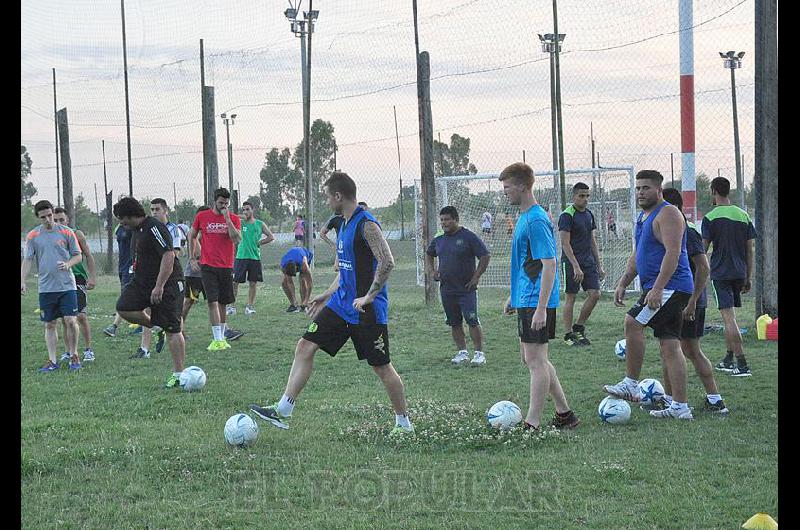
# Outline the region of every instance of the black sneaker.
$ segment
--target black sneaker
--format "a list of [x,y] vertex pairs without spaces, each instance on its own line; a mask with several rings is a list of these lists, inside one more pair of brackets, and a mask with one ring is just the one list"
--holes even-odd
[[735,367],[733,360],[726,357],[715,365],[715,369],[719,371],[727,372],[729,373],[734,371]]
[[575,345],[580,346],[588,346],[592,344],[586,337],[583,332],[579,331],[575,331],[573,334],[575,342]]
[[288,313],[294,313],[299,311],[299,309],[297,306],[293,305],[289,305],[289,306],[286,311]]
[[734,377],[751,377],[752,375],[751,371],[748,366],[738,366],[730,372],[730,375]]
[[299,306],[299,312],[301,312],[305,313],[307,311],[307,307],[308,306],[303,305]]
[[562,416],[557,413],[555,414],[552,422],[552,426],[558,428],[558,429],[565,428],[571,429],[577,427],[580,423],[579,418],[575,415],[573,411],[569,411],[569,412],[566,416]]
[[578,340],[574,332],[569,332],[564,335],[564,343],[569,346],[573,346],[576,345]]
[[704,403],[704,411],[714,414],[722,415],[726,415],[729,413],[729,409],[725,405],[723,400],[719,400],[716,404],[711,404],[707,397]]
[[282,429],[288,429],[289,425],[284,421],[290,418],[280,416],[277,411],[277,406],[262,407],[256,404],[250,404],[249,409],[262,419],[269,422],[275,426]]
[[145,352],[143,348],[139,347],[137,351],[137,352],[130,356],[129,355],[129,359],[149,359],[150,357],[150,352]]
[[155,350],[158,354],[162,351],[165,343],[166,335],[165,330],[161,329],[156,333],[157,341],[155,346]]
[[225,339],[229,341],[234,341],[238,339],[243,336],[245,332],[237,330],[231,329],[226,329],[225,332]]
[[526,421],[524,421],[523,424],[523,429],[527,431],[530,430],[534,432],[539,432],[541,427],[537,427],[530,424]]

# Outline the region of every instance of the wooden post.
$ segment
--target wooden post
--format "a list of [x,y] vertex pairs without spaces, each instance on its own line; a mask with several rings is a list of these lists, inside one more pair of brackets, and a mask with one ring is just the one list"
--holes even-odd
[[67,107],[58,110],[57,115],[61,161],[62,171],[63,191],[64,207],[70,220],[69,227],[75,228],[74,204],[69,143],[69,137]]
[[[423,244],[426,249],[435,234],[437,223],[436,198],[434,172],[433,132],[430,93],[430,69],[429,54],[426,50],[418,54],[417,66],[418,105],[419,109],[421,166],[421,175],[423,226]],[[427,305],[436,301],[436,286],[431,276],[425,271],[425,300]]]
[[100,243],[100,252],[103,253],[102,230],[102,226],[100,218],[99,200],[97,193],[97,185],[95,181],[94,186],[94,191],[96,206],[97,216],[98,232],[98,236]]
[[207,181],[206,196],[208,205],[213,199],[213,193],[219,186],[217,153],[216,146],[214,98],[214,86],[203,86],[203,118],[204,140],[203,150],[204,154],[204,159],[206,167]]
[[206,140],[205,117],[206,106],[205,103],[205,93],[204,89],[205,85],[204,64],[204,60],[203,39],[200,39],[200,63],[201,85],[201,110],[202,118],[201,122],[202,136],[202,143],[204,151],[203,162],[203,181],[204,205],[208,205],[210,201],[208,199],[207,163],[205,153]]
[[55,68],[52,69],[53,79],[53,88],[54,110],[54,115],[55,121],[54,126],[56,165],[57,201],[57,206],[61,206],[61,195],[60,170],[59,151],[58,140],[57,107],[56,84],[56,73]]
[[106,250],[107,258],[105,268],[105,273],[111,273],[113,268],[113,233],[112,194],[108,189],[107,184],[106,163],[105,159],[104,140],[102,140],[103,166],[104,188],[106,211],[107,250]]

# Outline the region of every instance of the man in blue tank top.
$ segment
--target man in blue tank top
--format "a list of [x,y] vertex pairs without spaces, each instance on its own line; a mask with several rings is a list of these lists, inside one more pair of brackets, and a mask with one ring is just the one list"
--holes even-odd
[[396,417],[396,423],[391,435],[414,432],[409,419],[403,382],[390,361],[388,337],[388,297],[386,283],[395,263],[389,247],[376,219],[356,202],[356,183],[346,173],[334,172],[325,184],[328,205],[345,219],[337,236],[337,250],[339,271],[334,281],[327,290],[310,301],[308,312],[313,321],[297,344],[294,359],[285,391],[278,403],[264,407],[254,404],[249,408],[263,419],[280,428],[287,429],[296,400],[311,375],[314,355],[320,348],[333,358],[349,338],[353,343],[359,360],[366,360],[383,383],[390,398]]
[[683,312],[694,290],[694,285],[686,248],[686,224],[682,213],[663,199],[663,176],[655,170],[641,170],[636,175],[636,189],[637,201],[642,210],[637,220],[635,236],[635,250],[628,260],[625,274],[621,277],[615,292],[615,304],[621,308],[627,287],[638,274],[643,294],[625,316],[626,356],[626,377],[618,384],[604,386],[605,391],[614,396],[631,401],[640,401],[637,385],[642,366],[645,345],[644,326],[650,326],[659,340],[662,360],[666,364],[674,399],[668,409],[650,411],[651,416],[661,418],[693,419],[687,400],[687,364],[680,346]]

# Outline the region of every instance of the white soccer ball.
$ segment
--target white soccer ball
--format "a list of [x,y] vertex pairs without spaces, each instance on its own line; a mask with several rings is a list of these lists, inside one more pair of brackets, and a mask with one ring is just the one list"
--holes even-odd
[[658,380],[649,378],[641,380],[638,384],[638,391],[641,399],[641,403],[645,405],[653,405],[663,399],[665,394],[663,386]]
[[179,384],[181,388],[186,391],[196,391],[200,390],[204,387],[207,378],[205,372],[200,367],[194,366],[190,366],[182,372],[179,378]]
[[514,403],[510,401],[500,401],[491,406],[487,412],[487,419],[491,427],[498,429],[506,430],[510,429],[519,424],[522,420],[522,416],[520,408]]
[[231,446],[244,447],[251,445],[257,438],[259,431],[258,425],[250,416],[240,413],[232,416],[227,420],[224,429],[224,434],[226,442]]
[[616,343],[615,348],[615,353],[619,360],[625,360],[626,356],[626,339],[621,339]]
[[599,417],[604,423],[621,424],[627,423],[630,419],[631,411],[630,405],[624,400],[615,398],[611,396],[607,396],[600,403],[598,410]]

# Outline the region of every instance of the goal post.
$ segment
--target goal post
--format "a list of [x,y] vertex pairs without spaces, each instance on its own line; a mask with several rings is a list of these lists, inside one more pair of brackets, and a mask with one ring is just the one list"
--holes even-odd
[[[440,177],[436,179],[436,209],[452,205],[458,210],[460,224],[480,236],[493,256],[480,284],[489,287],[508,287],[510,280],[511,237],[520,209],[509,204],[503,192],[498,173]],[[565,169],[567,196],[571,202],[571,189],[578,181],[589,185],[591,195],[588,207],[594,215],[597,228],[595,235],[606,274],[605,280],[601,282],[601,290],[613,292],[619,279],[624,273],[628,258],[633,250],[636,212],[635,187],[635,172],[633,166]],[[564,286],[561,246],[558,234],[558,219],[561,213],[557,170],[534,171],[536,177],[533,189],[537,202],[547,209],[552,221],[559,255],[559,272]],[[417,277],[418,285],[424,285],[424,257],[426,249],[423,245],[419,180],[415,180],[415,202]],[[639,289],[638,276],[631,288]],[[437,226],[434,232],[441,233],[441,227]]]

